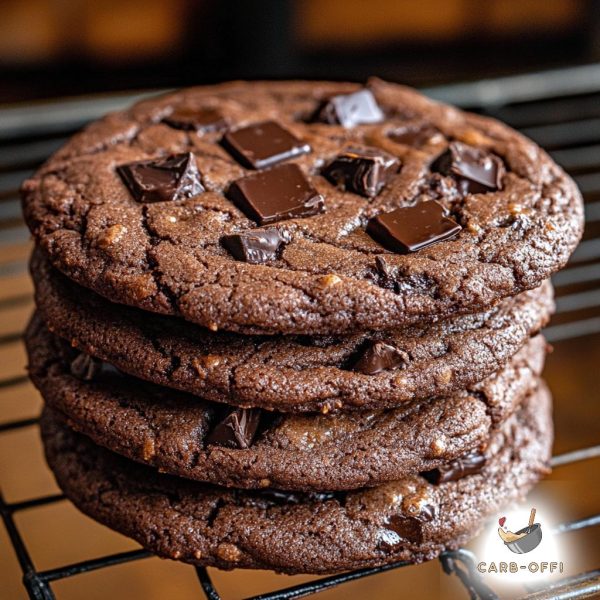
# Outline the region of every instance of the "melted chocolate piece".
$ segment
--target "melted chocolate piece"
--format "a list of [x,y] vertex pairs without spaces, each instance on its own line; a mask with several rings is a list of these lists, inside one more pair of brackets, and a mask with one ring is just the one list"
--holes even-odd
[[455,177],[459,190],[462,194],[487,192],[501,189],[501,184],[505,169],[501,159],[497,156],[460,142],[452,142],[447,150],[434,160],[430,170]]
[[423,542],[423,524],[432,521],[435,517],[435,507],[429,504],[426,504],[421,507],[421,511],[418,516],[393,515],[389,520],[387,524],[388,530],[395,533],[402,539],[417,543]]
[[422,476],[430,482],[436,485],[452,481],[456,481],[466,476],[481,472],[486,463],[486,457],[478,451],[473,451],[465,455],[433,470],[422,473]]
[[402,539],[417,543],[421,543],[423,539],[422,522],[416,518],[412,517],[396,516],[392,516],[388,524],[390,530],[395,532]]
[[241,233],[229,235],[221,238],[221,242],[226,249],[230,252],[233,257],[239,260],[254,264],[264,263],[277,258],[277,253],[280,247],[289,240],[289,237],[274,227],[252,230]]
[[182,153],[163,158],[134,162],[118,166],[116,170],[136,201],[146,203],[176,200],[196,196],[204,191],[193,153]]
[[384,120],[384,115],[375,98],[370,90],[364,89],[354,93],[331,97],[319,106],[312,120],[329,124],[339,124],[346,128],[350,128],[356,125],[380,123]]
[[225,418],[218,423],[209,434],[206,439],[206,444],[234,448],[244,449],[250,447],[256,434],[260,421],[261,413],[261,409],[250,409],[236,408],[229,413]]
[[284,164],[264,171],[241,178],[233,182],[228,191],[228,197],[249,217],[261,225],[298,217],[305,217],[317,214],[325,210],[324,199],[309,183],[299,167],[295,164]]
[[400,164],[399,159],[388,153],[376,148],[348,148],[323,169],[322,174],[332,183],[344,189],[366,197],[372,198],[378,195],[383,188],[398,171]]
[[82,381],[96,381],[104,377],[116,375],[121,376],[121,372],[111,364],[100,360],[84,353],[80,353],[70,362],[70,371],[73,376]]
[[444,207],[436,201],[426,201],[411,207],[399,208],[391,212],[382,214],[369,220],[366,232],[383,246],[396,253],[404,254],[417,251],[428,246],[454,236],[461,230],[461,226],[453,220],[446,217]]
[[419,125],[411,124],[396,128],[387,134],[389,139],[396,143],[398,143],[413,147],[420,148],[436,137],[441,137],[441,132],[431,125],[427,124]]
[[175,109],[172,113],[163,119],[163,122],[174,128],[189,131],[194,131],[201,133],[220,131],[227,128],[227,121],[218,110],[211,108],[197,108],[181,107]]
[[266,121],[228,132],[224,135],[221,142],[224,148],[242,165],[254,169],[262,169],[283,161],[311,152],[311,148],[309,144],[298,139],[275,121]]
[[405,366],[409,361],[409,357],[407,353],[389,344],[379,341],[368,341],[361,350],[359,357],[352,367],[352,370],[369,375],[373,375],[383,371]]

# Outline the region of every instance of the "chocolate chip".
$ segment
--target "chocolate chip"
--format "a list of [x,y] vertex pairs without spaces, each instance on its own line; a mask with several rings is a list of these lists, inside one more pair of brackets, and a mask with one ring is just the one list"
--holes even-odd
[[339,124],[346,128],[350,128],[356,125],[378,123],[384,120],[384,115],[371,91],[364,89],[354,93],[334,96],[323,102],[317,110],[312,120],[329,124]]
[[411,207],[400,208],[388,213],[382,214],[370,220],[367,227],[367,233],[383,246],[392,251],[403,254],[417,251],[430,245],[452,237],[461,230],[461,226],[453,220],[446,217],[444,207],[436,201],[426,201]]
[[441,137],[441,132],[434,127],[428,124],[416,125],[418,124],[409,124],[397,128],[387,133],[388,137],[394,142],[413,147],[420,148],[429,142],[434,138]]
[[332,183],[344,189],[369,198],[377,196],[383,188],[398,171],[400,164],[399,159],[388,153],[375,148],[348,148],[323,169],[322,174]]
[[456,481],[466,476],[474,474],[480,473],[486,463],[486,457],[478,451],[474,451],[437,468],[423,473],[422,476],[430,482],[436,485],[452,481]]
[[373,375],[383,371],[405,366],[409,361],[409,357],[407,353],[389,344],[379,341],[367,341],[360,351],[360,355],[354,364],[352,370],[369,375]]
[[174,128],[189,131],[195,131],[199,133],[205,133],[219,131],[227,128],[227,121],[218,110],[211,108],[201,108],[179,107],[173,110],[173,112],[163,119],[163,122]]
[[481,193],[501,189],[502,178],[505,172],[504,166],[500,158],[492,154],[460,142],[452,142],[447,150],[434,160],[431,166],[431,170],[447,175],[453,176],[461,193]]
[[283,161],[311,152],[310,145],[300,140],[276,122],[272,121],[266,121],[228,132],[224,135],[221,142],[224,148],[239,162],[244,166],[256,169],[262,169]]
[[239,260],[254,264],[264,263],[277,258],[277,253],[279,249],[285,242],[289,241],[289,237],[274,227],[259,229],[247,231],[242,233],[225,236],[221,238],[221,242],[226,249],[231,253],[233,257]]
[[261,225],[292,218],[310,216],[325,211],[324,198],[312,187],[296,164],[284,164],[264,171],[241,178],[233,182],[228,191],[228,197],[249,217]]
[[206,443],[210,445],[215,445],[224,447],[245,449],[250,447],[256,434],[260,421],[261,413],[260,409],[250,409],[236,408],[230,412],[227,416],[216,425],[206,438]]
[[423,527],[424,523],[431,522],[435,517],[435,506],[428,504],[424,504],[421,508],[420,512],[418,516],[414,516],[394,515],[390,517],[387,523],[388,529],[404,539],[416,543],[422,543],[424,537]]
[[163,158],[130,163],[118,166],[116,170],[136,201],[146,203],[176,200],[197,195],[204,191],[193,153],[182,153]]
[[80,353],[70,362],[70,371],[73,376],[83,381],[96,381],[106,376],[116,375],[121,376],[121,372],[117,368],[110,364],[95,358],[85,353]]

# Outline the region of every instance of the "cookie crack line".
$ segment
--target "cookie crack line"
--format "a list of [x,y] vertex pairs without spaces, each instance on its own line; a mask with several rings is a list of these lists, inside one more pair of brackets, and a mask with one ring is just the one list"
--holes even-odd
[[[344,128],[336,125],[308,124],[295,116],[311,114],[327,86],[313,83],[246,84],[194,89],[144,102],[127,111],[108,117],[78,135],[23,186],[24,213],[31,230],[56,267],[80,283],[116,301],[157,312],[175,314],[206,327],[249,333],[341,334],[365,329],[380,330],[477,310],[536,285],[563,266],[581,236],[583,217],[581,197],[572,181],[536,145],[494,120],[472,116],[426,99],[404,87],[373,80],[368,85],[376,100],[390,116],[382,123]],[[255,265],[236,261],[217,243],[220,236],[249,227],[247,219],[222,193],[237,176],[249,173],[235,163],[209,157],[226,151],[219,145],[220,133],[205,133],[182,145],[181,133],[161,122],[176,106],[184,107],[219,102],[233,128],[263,120],[276,120],[313,150],[288,162],[299,166],[326,200],[327,212],[286,222],[298,232],[272,265]],[[113,171],[119,164],[180,151],[192,145],[205,188],[212,191],[172,204],[190,218],[167,226],[153,204],[153,225],[143,213],[135,227],[150,246],[141,255],[135,231],[119,240],[107,239],[108,249],[99,248],[93,240],[106,237],[107,224],[129,219],[150,209],[137,207]],[[465,227],[457,237],[409,255],[384,254],[397,270],[397,288],[393,292],[367,277],[382,249],[357,227],[366,218],[409,204],[424,195],[451,207]],[[477,192],[456,201],[455,192],[429,190],[426,175],[429,165],[453,138],[502,158],[509,170],[502,189],[488,195]],[[373,202],[330,185],[315,173],[346,146],[355,143],[392,149],[404,167]],[[425,123],[442,133],[442,139],[418,149],[391,142],[387,132],[408,122]],[[202,214],[218,205],[231,216],[222,222]],[[521,201],[532,214],[528,221],[510,208]],[[70,196],[71,217],[61,212],[61,199]],[[323,276],[335,276],[335,285],[322,285]],[[161,243],[170,244],[168,261]],[[305,94],[297,93],[298,84],[305,86]],[[193,223],[198,226],[196,239],[192,234]]]

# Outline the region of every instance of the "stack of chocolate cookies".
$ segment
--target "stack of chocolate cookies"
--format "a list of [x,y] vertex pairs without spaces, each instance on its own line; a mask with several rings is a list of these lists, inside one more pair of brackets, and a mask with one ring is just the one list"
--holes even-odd
[[84,512],[162,556],[205,566],[267,568],[289,573],[326,573],[405,560],[419,562],[467,542],[490,516],[521,497],[547,472],[552,442],[551,398],[540,376],[547,345],[539,333],[554,309],[549,275],[564,266],[583,233],[583,205],[575,184],[532,142],[498,122],[428,100],[413,90],[374,79],[365,86],[325,82],[235,83],[186,90],[144,102],[94,123],[67,143],[22,188],[25,217],[37,243],[31,264],[38,306],[27,333],[31,377],[43,396],[42,434],[48,462],[65,494]]

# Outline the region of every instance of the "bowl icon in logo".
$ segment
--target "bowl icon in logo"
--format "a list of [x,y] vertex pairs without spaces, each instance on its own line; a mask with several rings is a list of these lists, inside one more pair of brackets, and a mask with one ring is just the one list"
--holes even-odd
[[498,532],[500,537],[508,549],[517,554],[525,554],[535,549],[540,543],[542,539],[542,533],[541,524],[533,522],[535,519],[536,509],[532,507],[528,526],[521,529],[515,533],[504,529],[504,524],[507,518],[503,517],[498,521],[500,525]]

